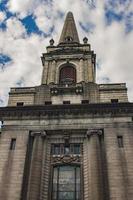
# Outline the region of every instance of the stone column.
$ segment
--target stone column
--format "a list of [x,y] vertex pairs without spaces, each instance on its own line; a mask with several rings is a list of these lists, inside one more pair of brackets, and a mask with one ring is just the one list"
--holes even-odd
[[50,175],[51,166],[50,159],[51,145],[49,141],[47,140],[45,140],[44,143],[43,156],[42,171],[41,180],[40,195],[40,200],[48,200],[50,199],[51,191],[49,183]]
[[50,81],[55,83],[56,73],[56,60],[53,60],[52,64],[52,68],[51,73],[52,71],[51,75],[52,75],[51,79],[52,80]]
[[103,199],[101,187],[102,187],[101,174],[101,167],[100,148],[100,142],[99,138],[102,134],[102,130],[92,129],[87,131],[88,145],[88,153],[89,171],[89,177],[88,175],[90,186],[89,184],[90,190],[90,196],[89,194],[91,200],[99,200]]
[[42,160],[43,147],[44,141],[46,137],[46,133],[44,132],[32,132],[31,134],[34,138],[33,150],[32,155],[31,161],[30,174],[29,178],[28,189],[27,200],[36,200],[40,198],[40,190],[41,182],[42,166],[43,158]]
[[79,69],[78,67],[79,70],[77,72],[77,82],[81,82],[84,81],[83,72],[84,65],[83,58],[81,58],[79,64]]
[[88,78],[89,82],[94,82],[94,76],[93,65],[90,59],[88,61]]
[[84,81],[87,82],[88,82],[88,72],[89,74],[88,69],[88,60],[85,59],[84,62]]
[[55,79],[56,75],[55,76],[56,70],[56,62],[57,61],[54,60],[50,61],[49,65],[48,78],[48,83],[55,83]]
[[42,84],[46,84],[48,80],[47,81],[48,71],[48,65],[49,65],[48,61],[45,61],[45,65],[43,67],[42,79],[41,83],[42,81]]

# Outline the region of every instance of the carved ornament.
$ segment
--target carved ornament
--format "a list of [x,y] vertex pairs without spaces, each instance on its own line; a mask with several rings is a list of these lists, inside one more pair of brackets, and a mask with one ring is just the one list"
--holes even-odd
[[80,156],[76,155],[77,156],[73,155],[65,155],[61,156],[53,156],[52,159],[52,163],[55,164],[65,164],[76,163],[80,163],[81,161],[81,160]]
[[46,137],[46,132],[44,131],[34,131],[29,134],[33,137],[39,136],[44,137]]
[[101,129],[88,129],[87,132],[87,137],[94,136],[96,135],[101,136],[103,134],[103,130]]

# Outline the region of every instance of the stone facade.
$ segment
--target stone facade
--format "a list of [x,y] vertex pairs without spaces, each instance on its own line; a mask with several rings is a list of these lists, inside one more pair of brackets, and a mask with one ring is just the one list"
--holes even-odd
[[[84,38],[84,44],[80,44],[78,35],[72,13],[68,13],[59,43],[56,47],[53,40],[50,41],[50,45],[47,49],[47,53],[42,55],[43,70],[42,77],[42,81],[40,86],[24,88],[11,88],[9,95],[9,101],[7,107],[0,108],[0,119],[2,123],[0,138],[0,199],[5,200],[63,200],[67,199],[76,200],[133,200],[133,160],[132,156],[133,152],[133,104],[128,102],[126,85],[124,83],[110,84],[97,84],[95,81],[95,55],[90,46],[87,42],[87,38]],[[72,186],[70,191],[60,192],[59,175],[58,176],[57,192],[54,192],[54,170],[58,168],[58,173],[61,166],[71,166],[80,167],[80,183],[77,188],[77,182],[75,182],[75,190]],[[78,145],[81,151],[74,153],[74,145]],[[64,183],[64,188],[66,187],[64,178],[60,180]],[[55,147],[59,149],[52,153]],[[68,198],[65,195],[75,195]],[[61,69],[68,69],[63,71],[61,76]],[[64,195],[62,198],[58,195]],[[76,70],[76,78],[74,74]]]

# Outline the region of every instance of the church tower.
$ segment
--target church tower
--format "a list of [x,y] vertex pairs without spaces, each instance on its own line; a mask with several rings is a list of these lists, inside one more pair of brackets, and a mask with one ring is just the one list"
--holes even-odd
[[56,46],[54,39],[51,39],[45,53],[41,57],[43,69],[40,85],[35,87],[11,88],[7,107],[0,108],[0,119],[2,123],[0,138],[0,199],[5,200],[133,200],[133,160],[132,156],[133,152],[133,104],[128,102],[126,83],[102,84],[96,84],[96,56],[89,43],[87,37],[83,38],[83,42],[80,41],[74,18],[72,13],[68,12],[58,44]]
[[[67,15],[61,35],[58,45],[54,47],[54,41],[52,38],[50,41],[50,45],[47,49],[47,53],[43,54],[42,58],[43,68],[42,80],[42,84],[51,85],[51,99],[53,104],[58,104],[67,101],[73,103],[81,103],[82,100],[86,100],[94,102],[98,100],[97,91],[96,93],[97,87],[95,83],[95,57],[96,57],[94,53],[91,49],[87,38],[83,38],[83,44],[80,43],[73,15],[70,11]],[[92,87],[95,94],[91,95],[91,91],[88,92]]]

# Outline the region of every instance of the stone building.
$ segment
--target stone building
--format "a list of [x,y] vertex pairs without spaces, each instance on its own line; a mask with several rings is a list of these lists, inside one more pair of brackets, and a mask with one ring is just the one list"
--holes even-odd
[[3,123],[0,136],[0,200],[133,200],[133,103],[128,103],[127,90],[125,83],[108,84],[96,84],[96,55],[92,50],[87,38],[83,38],[83,43],[80,42],[73,15],[70,11],[66,18],[58,45],[54,45],[54,40],[50,39],[50,44],[47,48],[47,52],[42,54],[43,73],[42,74],[41,85],[33,87],[15,88],[11,88],[9,95],[9,101],[7,107],[0,107],[0,119]]

